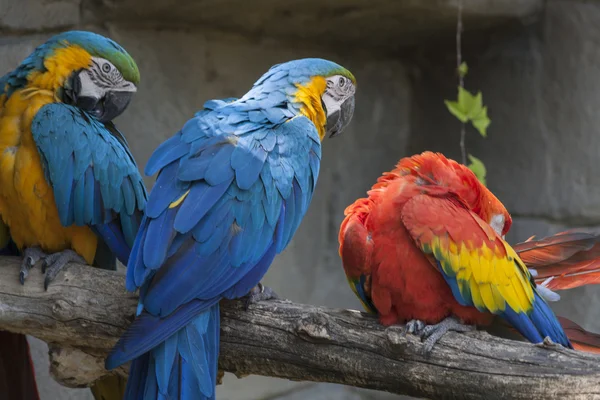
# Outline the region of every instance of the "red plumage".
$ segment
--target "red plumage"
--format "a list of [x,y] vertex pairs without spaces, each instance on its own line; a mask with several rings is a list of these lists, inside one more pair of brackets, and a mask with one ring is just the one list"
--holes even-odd
[[600,236],[583,230],[569,230],[544,238],[535,240],[533,237],[524,242],[512,246],[528,267],[536,270],[538,274],[535,279],[538,285],[550,278],[549,282],[544,285],[552,290],[563,290],[591,284],[600,284]]
[[[408,201],[424,193],[433,197],[449,196],[470,203],[470,207],[485,218],[489,217],[488,210],[480,202],[480,191],[492,195],[487,189],[478,183],[475,176],[463,166],[438,154],[428,152],[400,160],[396,169],[383,175],[368,193],[368,198],[358,200],[345,210],[346,217],[341,226],[339,237],[340,253],[347,276],[357,281],[361,275],[366,277],[365,296],[375,305],[382,324],[389,325],[417,319],[432,325],[454,314],[467,324],[488,325],[493,318],[491,314],[478,312],[474,307],[460,305],[455,299],[448,284],[432,264],[432,260],[419,249],[402,221],[402,211]],[[440,225],[461,227],[462,221],[453,220],[448,214],[437,215],[431,214],[432,222]],[[506,224],[510,227],[510,216]]]
[[569,339],[572,342],[574,349],[581,351],[600,354],[600,335],[586,331],[580,326],[574,322],[566,318],[558,316],[558,318]]
[[25,335],[0,330],[0,398],[7,400],[39,400],[39,396],[36,383],[34,369],[29,346]]
[[[369,311],[377,312],[381,323],[387,325],[418,319],[428,324],[435,324],[452,315],[469,324],[488,325],[493,319],[492,313],[482,313],[473,307],[460,305],[440,272],[436,269],[431,255],[425,253],[418,246],[416,237],[437,231],[469,238],[475,246],[483,244],[481,233],[494,234],[489,225],[493,216],[500,214],[506,218],[500,232],[503,236],[510,228],[512,221],[504,206],[490,191],[478,182],[473,173],[464,166],[435,153],[426,152],[400,161],[394,170],[383,174],[368,193],[368,197],[357,200],[345,210],[345,218],[341,225],[339,235],[339,252],[350,284]],[[597,236],[571,231],[540,240],[530,240],[513,247],[524,263],[538,271],[538,284],[550,276],[558,275],[554,288],[583,282],[575,273],[583,271],[591,271],[585,282],[600,278],[600,250]],[[600,337],[585,330],[568,320],[561,318],[567,335],[579,350],[600,352]],[[410,230],[410,218],[402,214],[416,215],[431,231]],[[408,203],[417,198],[450,199],[450,202],[433,202],[420,208]],[[471,220],[465,217],[465,213],[458,215],[454,209],[460,209],[461,204],[475,215]],[[448,208],[438,213],[432,204]],[[454,202],[459,206],[452,209]]]

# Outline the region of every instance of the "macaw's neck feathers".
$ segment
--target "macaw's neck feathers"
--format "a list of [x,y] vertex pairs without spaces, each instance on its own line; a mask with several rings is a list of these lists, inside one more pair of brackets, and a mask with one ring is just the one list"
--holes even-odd
[[280,107],[292,113],[292,117],[299,115],[305,115],[316,126],[320,139],[324,138],[326,132],[327,112],[324,107],[322,97],[327,87],[326,77],[337,75],[346,77],[356,84],[356,79],[349,71],[337,64],[327,60],[312,58],[306,58],[275,65],[260,78],[256,82],[253,87],[240,101],[247,103],[253,99],[264,103],[263,108],[266,109]]
[[78,46],[69,46],[65,47],[57,48],[44,59],[44,70],[34,70],[28,75],[29,86],[49,90],[56,91],[65,84],[65,82],[70,75],[82,69],[90,68],[92,61],[91,55],[85,50]]
[[297,86],[297,91],[293,100],[295,105],[299,106],[299,112],[303,115],[310,119],[312,123],[316,126],[321,141],[324,139],[326,131],[326,126],[327,118],[326,111],[323,106],[322,96],[326,88],[327,84],[325,78],[318,76],[311,79],[308,83],[303,85],[299,84]]
[[[327,118],[322,103],[321,97],[326,87],[326,80],[320,76],[302,80],[304,83],[298,83],[284,71],[280,74],[275,74],[261,84],[257,84],[244,96],[239,100],[228,106],[238,114],[242,112],[248,112],[251,117],[250,122],[257,123],[278,124],[283,123],[299,115],[304,115],[314,124],[321,140],[324,138]],[[212,107],[212,103],[206,103],[205,108]]]
[[16,69],[0,78],[0,94],[9,97],[14,91],[27,86],[36,87],[55,91],[64,84],[65,80],[72,74],[91,65],[92,57],[100,57],[111,61],[121,73],[125,79],[135,84],[139,84],[140,76],[138,68],[131,56],[120,46],[112,40],[92,32],[80,31],[69,31],[56,35],[35,49]]

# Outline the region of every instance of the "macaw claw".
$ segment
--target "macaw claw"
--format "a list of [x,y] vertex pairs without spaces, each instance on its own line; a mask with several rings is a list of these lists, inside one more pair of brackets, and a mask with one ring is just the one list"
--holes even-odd
[[408,333],[416,335],[420,335],[421,331],[425,328],[426,324],[422,321],[414,319],[407,322],[403,331],[404,336]]
[[25,249],[23,253],[23,259],[20,270],[19,279],[23,286],[28,275],[30,270],[37,264],[37,262],[47,257],[47,254],[38,247],[31,247]]
[[83,264],[87,264],[84,258],[72,250],[68,249],[63,251],[51,254],[47,256],[43,259],[42,272],[46,274],[44,282],[44,289],[47,290],[50,282],[52,282],[57,275],[68,263],[73,262]]
[[454,317],[447,317],[438,324],[430,325],[426,325],[421,331],[419,335],[422,341],[424,340],[424,353],[429,354],[437,342],[449,331],[462,332],[467,332],[475,330],[475,326],[462,324],[461,322]]
[[249,293],[247,296],[247,299],[245,303],[245,310],[247,311],[250,305],[254,304],[261,301],[272,300],[277,300],[281,299],[271,288],[263,285],[259,282]]
[[42,261],[42,273],[46,274],[44,282],[44,288],[46,291],[50,283],[67,263],[74,262],[86,264],[86,261],[78,254],[74,251],[70,249],[51,254],[46,253],[38,247],[32,247],[24,249],[24,258],[21,264],[19,279],[23,285],[31,269],[40,261]]

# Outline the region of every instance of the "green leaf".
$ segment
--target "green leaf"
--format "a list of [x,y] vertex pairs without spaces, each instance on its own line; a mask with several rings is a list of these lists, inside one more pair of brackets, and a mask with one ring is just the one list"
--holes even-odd
[[482,99],[482,94],[480,90],[476,95],[472,97],[472,101],[471,106],[468,110],[468,117],[472,120],[482,112],[483,108]]
[[487,115],[487,107],[483,106],[482,94],[480,90],[475,96],[462,87],[458,86],[458,101],[452,101],[446,100],[444,101],[451,114],[452,114],[463,123],[470,121],[483,137],[487,137],[487,128],[491,122]]
[[473,95],[462,87],[458,86],[458,102],[460,106],[461,109],[467,116],[468,117],[470,113],[471,108],[473,107],[474,99]]
[[479,132],[483,137],[487,137],[487,129],[491,122],[487,114],[487,106],[482,108],[481,112],[471,118],[472,124]]
[[468,67],[467,63],[463,61],[458,68],[458,70],[459,76],[464,78],[467,75],[468,71]]
[[475,157],[470,154],[468,156],[470,163],[468,167],[476,176],[481,183],[485,186],[486,186],[486,171],[487,173],[485,166],[482,161]]
[[444,100],[444,102],[448,109],[451,114],[452,114],[463,123],[465,123],[468,121],[468,117],[466,112],[462,109],[459,103],[455,101],[452,101]]

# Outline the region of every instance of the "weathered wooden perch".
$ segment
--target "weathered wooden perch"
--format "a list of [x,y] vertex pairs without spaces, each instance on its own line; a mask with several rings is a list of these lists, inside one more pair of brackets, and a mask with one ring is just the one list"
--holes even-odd
[[[247,311],[243,310],[240,302],[224,302],[222,309],[222,323],[220,368],[240,376],[254,374],[309,381],[331,382],[435,399],[600,399],[600,357],[559,348],[546,348],[525,343],[496,338],[484,332],[446,335],[428,357],[423,357],[420,340],[411,335],[403,336],[399,327],[386,329],[368,315],[353,310],[338,310],[286,302],[270,301],[254,305]],[[103,358],[133,318],[137,297],[124,291],[123,274],[73,264],[59,275],[46,292],[43,288],[43,276],[39,270],[33,270],[24,286],[17,281],[19,258],[0,257],[0,328],[32,335],[48,342],[51,350],[52,372],[55,378],[67,386],[85,386],[107,373],[103,368]],[[127,368],[117,371],[126,375]]]

